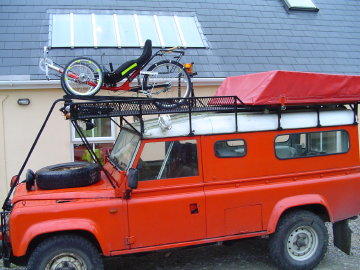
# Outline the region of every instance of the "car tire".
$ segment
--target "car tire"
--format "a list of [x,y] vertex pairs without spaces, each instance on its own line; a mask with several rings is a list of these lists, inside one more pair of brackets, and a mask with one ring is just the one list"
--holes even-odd
[[79,162],[69,162],[71,163],[66,163],[49,166],[43,168],[37,171],[35,175],[36,182],[37,186],[41,189],[50,190],[55,189],[70,188],[88,186],[94,184],[100,180],[100,167],[97,163]]
[[31,270],[57,269],[94,270],[104,270],[103,261],[97,248],[89,241],[82,237],[74,235],[63,235],[46,239],[37,246],[30,255],[26,269]]
[[269,250],[271,258],[278,266],[281,269],[303,270],[312,269],[322,260],[327,250],[328,242],[328,232],[323,220],[320,217],[309,211],[302,210],[298,210],[285,215],[280,221],[276,231],[269,239]]

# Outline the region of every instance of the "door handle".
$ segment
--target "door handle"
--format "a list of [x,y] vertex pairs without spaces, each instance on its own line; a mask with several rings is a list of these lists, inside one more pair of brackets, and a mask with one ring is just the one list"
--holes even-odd
[[193,214],[198,214],[199,212],[199,208],[197,203],[192,203],[189,205],[190,213]]

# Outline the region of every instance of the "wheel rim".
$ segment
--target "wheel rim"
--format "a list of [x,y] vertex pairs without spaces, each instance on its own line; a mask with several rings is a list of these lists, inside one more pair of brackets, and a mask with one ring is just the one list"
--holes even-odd
[[81,257],[76,254],[72,253],[61,253],[52,259],[46,266],[45,270],[87,270],[87,267],[84,261]]
[[297,261],[303,261],[308,259],[312,257],[316,251],[318,247],[319,243],[318,235],[312,227],[308,226],[302,226],[293,230],[289,235],[287,243],[287,249],[289,256],[293,259]]
[[64,75],[64,79],[66,87],[71,94],[78,95],[92,95],[96,93],[102,84],[102,74],[101,70],[96,63],[92,61],[84,59],[79,59],[70,64],[66,69]]
[[[182,67],[169,62],[157,65],[153,70],[149,71],[155,73],[150,75],[145,78],[147,86],[152,87],[144,92],[148,97],[159,98],[165,98],[188,97],[190,94],[191,88],[190,81],[186,72]],[[168,84],[168,87],[162,88],[155,88],[155,86],[160,84]]]

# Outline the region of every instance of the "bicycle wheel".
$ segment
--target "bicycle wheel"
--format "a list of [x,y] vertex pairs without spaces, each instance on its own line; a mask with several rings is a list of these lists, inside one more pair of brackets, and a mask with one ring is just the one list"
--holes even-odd
[[149,97],[156,98],[173,98],[167,101],[165,100],[155,104],[161,108],[173,108],[180,105],[185,101],[182,99],[175,99],[178,98],[183,98],[190,97],[193,93],[193,89],[191,80],[189,75],[181,64],[175,61],[169,60],[164,60],[153,64],[146,72],[143,78],[143,93]]
[[99,65],[93,60],[85,57],[80,57],[82,58],[77,58],[68,63],[63,72],[61,78],[61,84],[65,93],[70,95],[91,96],[96,94],[100,89],[102,85],[103,81],[103,73]]

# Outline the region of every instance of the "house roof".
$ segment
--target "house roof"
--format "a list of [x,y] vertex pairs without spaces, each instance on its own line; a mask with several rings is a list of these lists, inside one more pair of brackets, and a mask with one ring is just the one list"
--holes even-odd
[[[209,48],[187,49],[184,61],[195,62],[198,77],[206,78],[234,76],[242,74],[272,70],[282,70],[347,74],[360,74],[360,3],[356,0],[341,1],[335,0],[314,0],[320,12],[298,11],[290,11],[285,8],[283,0],[181,0],[132,1],[108,0],[72,0],[56,1],[34,0],[2,0],[0,8],[0,80],[19,79],[29,79],[33,80],[46,79],[43,73],[37,65],[42,53],[42,48],[48,44],[49,32],[49,9],[80,9],[146,11],[151,12],[188,12],[195,13],[206,37]],[[76,48],[74,49],[51,49],[50,55],[58,63],[64,65],[75,56],[89,56],[101,63],[101,55],[105,52],[104,63],[112,62],[116,66],[141,54],[141,48]]]

